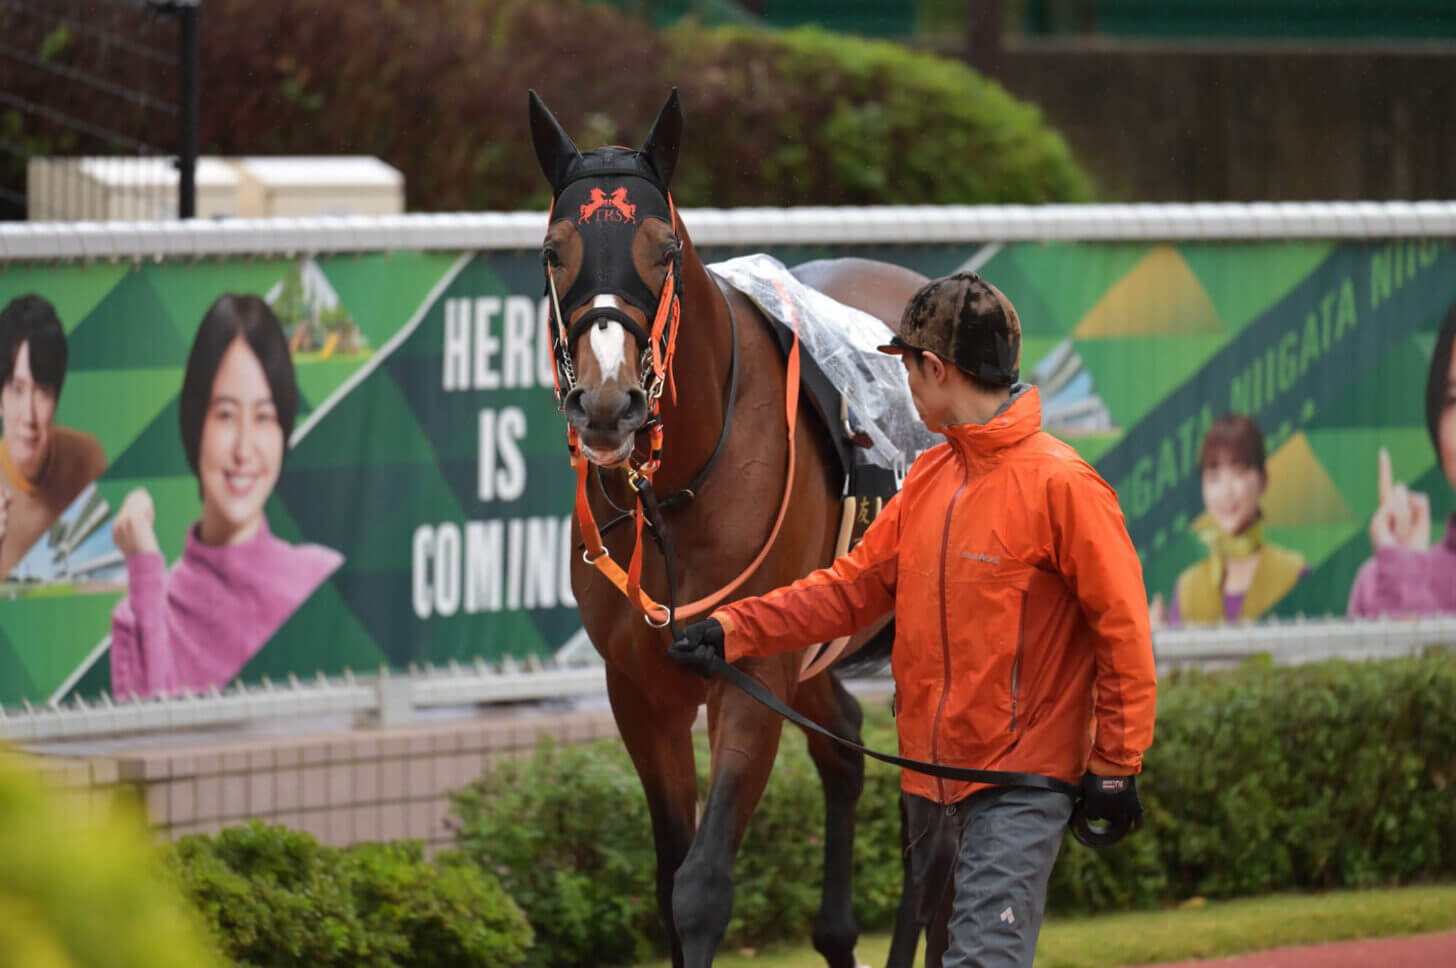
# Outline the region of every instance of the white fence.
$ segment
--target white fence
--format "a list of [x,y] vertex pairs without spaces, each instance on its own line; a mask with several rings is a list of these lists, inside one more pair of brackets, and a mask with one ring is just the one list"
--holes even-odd
[[[183,731],[330,716],[352,717],[357,725],[404,725],[429,709],[509,702],[553,700],[605,694],[600,663],[521,663],[509,660],[499,664],[480,662],[368,676],[348,676],[248,686],[239,683],[224,691],[170,698],[114,702],[109,699],[0,712],[0,739],[22,742],[86,739],[152,732]],[[1278,664],[1295,664],[1326,659],[1366,660],[1418,655],[1427,647],[1456,645],[1456,616],[1416,620],[1345,621],[1331,619],[1197,629],[1161,630],[1155,634],[1154,647],[1160,673],[1182,667],[1220,668],[1266,653]]]
[[[732,246],[819,244],[899,244],[1065,240],[1139,240],[1435,238],[1456,236],[1456,201],[1416,202],[1247,203],[1088,205],[893,206],[712,209],[684,209],[681,217],[696,244]],[[230,255],[260,256],[416,249],[485,250],[538,248],[546,229],[546,212],[129,222],[16,223],[0,225],[0,262],[68,260],[180,259]]]

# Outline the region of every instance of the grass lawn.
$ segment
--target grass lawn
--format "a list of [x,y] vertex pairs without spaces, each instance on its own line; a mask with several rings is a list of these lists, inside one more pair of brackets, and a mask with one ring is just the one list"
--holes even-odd
[[[1036,962],[1038,968],[1097,968],[1230,955],[1290,945],[1429,932],[1456,928],[1456,884],[1307,895],[1284,894],[1221,902],[1187,902],[1179,909],[1047,920],[1041,933]],[[801,947],[747,952],[724,951],[714,964],[720,968],[823,968],[824,962],[808,944]],[[889,944],[888,934],[862,937],[858,952],[860,962],[883,967]],[[648,962],[639,968],[667,968],[668,960]]]

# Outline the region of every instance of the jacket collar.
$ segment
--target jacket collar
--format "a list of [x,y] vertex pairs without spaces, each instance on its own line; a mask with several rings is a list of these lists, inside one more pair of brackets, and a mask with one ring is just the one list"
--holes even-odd
[[942,432],[955,450],[968,460],[985,460],[1037,433],[1041,428],[1042,411],[1038,389],[1029,383],[1018,383],[1013,387],[1010,399],[984,424],[967,423],[945,427]]

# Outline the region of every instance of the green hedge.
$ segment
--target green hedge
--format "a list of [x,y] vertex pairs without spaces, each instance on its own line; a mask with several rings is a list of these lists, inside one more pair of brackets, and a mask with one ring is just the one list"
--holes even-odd
[[[1049,887],[1049,909],[1061,914],[1158,905],[1194,896],[1224,897],[1268,892],[1417,882],[1456,876],[1456,659],[1444,651],[1420,659],[1278,668],[1258,662],[1228,673],[1175,675],[1161,683],[1156,744],[1148,752],[1140,789],[1148,816],[1144,830],[1111,850],[1093,851],[1068,838]],[[642,793],[619,742],[564,747],[547,742],[528,761],[504,764],[456,797],[461,853],[499,875],[538,931],[532,965],[576,966],[589,951],[595,963],[629,963],[664,940],[656,922],[651,841]],[[775,939],[805,939],[818,902],[823,805],[816,775],[800,741],[787,741],[737,860],[735,905],[727,945],[751,946]],[[856,852],[855,910],[863,930],[886,930],[892,925],[900,889],[898,772],[871,763],[860,808]],[[892,725],[883,702],[867,709],[866,738],[876,748],[893,749]],[[700,793],[705,793],[706,751],[699,740]]]
[[128,804],[118,804],[109,817],[87,816],[74,798],[68,800],[44,789],[30,766],[8,753],[0,752],[0,965],[45,968],[79,965],[89,968],[207,968],[224,964],[210,946],[202,925],[167,878],[157,853],[149,846],[144,818]]
[[360,4],[353,0],[210,0],[201,19],[203,74],[201,143],[205,154],[374,154],[405,171],[409,208],[429,211],[545,209],[549,197],[527,134],[526,90],[536,87],[583,150],[607,143],[640,144],[671,85],[680,87],[685,115],[685,143],[674,190],[679,204],[698,206],[1086,201],[1092,189],[1059,135],[1046,126],[1038,111],[957,61],[814,29],[779,32],[683,25],[664,32],[606,7],[518,0],[418,0],[412,3]]
[[180,839],[169,853],[170,866],[193,903],[200,909],[224,952],[238,965],[247,968],[312,968],[368,966],[380,968],[425,968],[441,965],[499,968],[524,964],[532,934],[525,918],[494,877],[449,855],[426,863],[419,842],[371,843],[344,850],[322,846],[307,834],[254,822],[212,836],[194,835]]

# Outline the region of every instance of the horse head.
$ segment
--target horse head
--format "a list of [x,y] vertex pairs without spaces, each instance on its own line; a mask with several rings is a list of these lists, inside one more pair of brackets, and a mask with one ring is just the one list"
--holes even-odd
[[668,187],[677,161],[683,117],[675,88],[664,103],[640,151],[612,145],[582,154],[535,91],[529,93],[530,124],[537,158],[554,194],[542,255],[553,319],[553,350],[562,409],[588,460],[600,465],[617,465],[628,459],[667,378],[675,329],[662,325],[669,316],[674,324],[681,281],[682,246],[676,231]]

